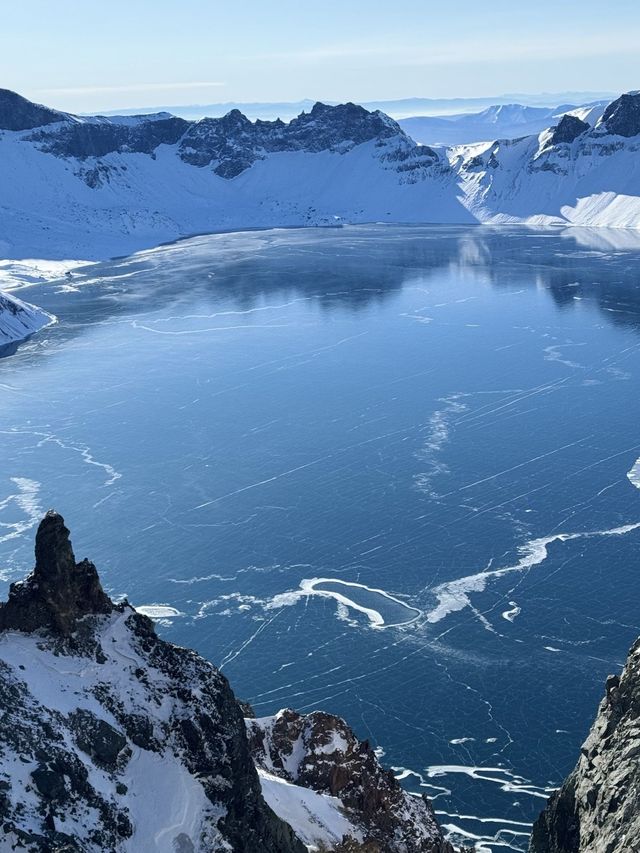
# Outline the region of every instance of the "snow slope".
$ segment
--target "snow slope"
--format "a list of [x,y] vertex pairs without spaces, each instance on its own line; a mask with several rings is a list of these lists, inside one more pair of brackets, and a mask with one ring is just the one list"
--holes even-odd
[[640,222],[640,121],[637,134],[626,136],[609,132],[606,122],[601,118],[594,128],[589,127],[570,142],[554,142],[554,133],[550,131],[521,139],[454,148],[449,151],[450,162],[459,177],[459,186],[465,197],[465,205],[478,221],[489,223],[524,223],[536,225],[576,225],[598,227],[639,228]]
[[361,841],[363,835],[345,816],[342,803],[337,797],[318,793],[311,789],[299,786],[259,769],[262,792],[264,799],[277,815],[291,826],[298,837],[303,841],[310,851],[330,848],[341,842],[345,836]]
[[55,322],[56,318],[39,308],[0,291],[0,348],[13,343],[20,341],[43,328]]
[[[225,850],[223,836],[213,828],[225,812],[209,801],[202,786],[187,769],[174,745],[159,751],[141,748],[132,742],[120,750],[123,758],[128,747],[129,759],[112,768],[79,752],[87,777],[87,784],[96,794],[95,799],[75,797],[75,803],[56,817],[56,829],[82,841],[87,852],[104,850],[95,834],[96,824],[107,837],[109,822],[105,817],[105,804],[119,810],[126,809],[132,832],[116,848],[124,853],[175,853],[175,841],[181,836],[190,840],[196,850]],[[119,714],[146,715],[158,731],[167,725],[173,712],[169,679],[160,672],[150,672],[151,684],[136,696],[132,689],[132,671],[148,667],[136,647],[136,640],[127,624],[128,612],[107,616],[100,630],[100,641],[107,658],[101,662],[80,657],[63,657],[64,666],[55,650],[46,648],[40,636],[15,633],[0,634],[0,666],[5,684],[27,689],[29,712],[39,718],[40,725],[49,725],[67,747],[74,751],[74,737],[79,737],[68,721],[80,712],[88,712],[117,731],[122,731],[122,718],[117,719],[98,689],[101,683],[108,684],[110,693],[122,702]],[[10,796],[13,803],[22,805],[21,827],[37,830],[42,823],[41,804],[32,775],[40,767],[37,755],[30,760],[8,748],[6,742],[3,747],[2,775],[11,778]],[[167,695],[161,702],[150,698],[154,695]],[[127,787],[126,797],[118,795],[122,785]]]
[[143,153],[115,152],[91,160],[108,170],[108,180],[92,188],[80,176],[89,163],[45,153],[18,134],[6,133],[0,141],[0,185],[5,187],[0,212],[0,255],[9,258],[33,257],[98,259],[132,252],[184,236],[207,231],[272,226],[296,226],[376,221],[405,222],[473,221],[453,193],[447,161],[428,162],[412,173],[397,170],[395,161],[385,161],[383,156],[397,157],[398,143],[408,145],[402,136],[381,144],[372,139],[344,153],[328,150],[317,152],[297,151],[272,153],[231,180],[215,174],[211,168],[193,166],[178,157],[175,145],[160,145],[152,157]]

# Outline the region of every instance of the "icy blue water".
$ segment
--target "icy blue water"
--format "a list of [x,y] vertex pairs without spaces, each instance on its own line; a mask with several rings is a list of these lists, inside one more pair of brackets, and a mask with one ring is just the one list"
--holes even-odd
[[412,790],[430,793],[443,823],[466,839],[484,839],[485,850],[525,849],[529,824],[574,762],[609,673],[620,666],[638,628],[640,493],[628,476],[640,454],[640,291],[637,280],[640,245],[621,234],[513,230],[361,227],[338,230],[281,231],[205,237],[93,268],[83,276],[26,294],[62,321],[1,360],[0,594],[30,567],[34,524],[49,505],[65,514],[79,555],[93,557],[110,592],[140,605],[165,605],[180,613],[158,624],[163,637],[194,647],[222,667],[238,693],[264,715],[286,705],[305,711],[319,707],[344,715],[362,737],[369,737]]

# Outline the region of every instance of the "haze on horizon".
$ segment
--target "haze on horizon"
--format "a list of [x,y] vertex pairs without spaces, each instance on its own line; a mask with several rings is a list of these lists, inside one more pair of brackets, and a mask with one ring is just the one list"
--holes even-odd
[[107,6],[68,0],[23,0],[4,9],[0,85],[57,108],[84,113],[150,105],[301,100],[305,98],[366,101],[416,97],[434,98],[483,97],[495,94],[575,91],[620,92],[640,87],[640,6],[636,0],[616,0],[606,5],[597,0],[538,0],[536,5],[495,0],[489,11],[484,4],[463,0],[449,7],[426,0],[406,0],[400,7],[381,0],[325,0],[321,7],[287,0],[266,4],[253,0],[234,5],[218,0],[135,0],[113,0]]

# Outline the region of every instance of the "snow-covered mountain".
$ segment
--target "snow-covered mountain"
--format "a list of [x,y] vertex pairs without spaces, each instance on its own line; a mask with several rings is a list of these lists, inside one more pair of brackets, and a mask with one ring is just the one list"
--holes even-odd
[[630,93],[622,96],[607,106],[593,126],[576,115],[564,115],[557,125],[535,136],[449,149],[449,159],[465,199],[465,206],[479,221],[496,223],[569,224],[588,226],[640,227],[640,93]]
[[37,106],[10,92],[0,90],[0,256],[5,258],[96,259],[130,252],[198,232],[253,227],[321,225],[370,222],[403,223],[500,223],[571,224],[640,227],[640,175],[638,171],[640,93],[625,94],[603,110],[585,108],[562,116],[551,129],[521,138],[438,150],[414,142],[395,121],[379,111],[370,112],[353,104],[330,106],[319,104],[290,122],[250,121],[236,110],[221,118],[190,122],[165,113],[134,117],[79,117]]
[[55,318],[51,315],[39,308],[10,295],[0,292],[0,352],[7,346],[20,341],[43,328],[55,322]]
[[398,123],[405,132],[418,143],[436,146],[451,146],[500,139],[510,139],[539,133],[545,129],[558,123],[564,114],[569,113],[591,123],[595,122],[608,102],[596,102],[580,107],[565,105],[552,108],[528,106],[521,104],[501,104],[493,105],[480,112],[458,114],[443,116],[419,116],[399,119]]
[[16,95],[0,93],[0,184],[2,188],[0,255],[7,257],[99,258],[129,252],[197,232],[273,225],[292,226],[373,220],[404,221],[471,220],[450,190],[451,169],[444,156],[424,146],[416,146],[387,115],[350,104],[334,107],[319,104],[290,123],[251,121],[235,110],[222,118],[190,122],[163,114],[142,117],[82,118],[46,111],[21,99],[15,108]]
[[24,582],[11,585],[9,600],[0,607],[0,852],[20,849],[28,853],[223,853],[302,853],[319,849],[348,853],[455,853],[443,837],[428,801],[405,794],[391,773],[382,769],[368,743],[359,741],[343,720],[319,713],[305,718],[288,710],[268,720],[243,720],[246,710],[235,698],[224,675],[196,654],[158,639],[150,620],[125,602],[114,604],[102,589],[95,566],[88,561],[76,562],[62,517],[50,511],[37,529],[35,570]]

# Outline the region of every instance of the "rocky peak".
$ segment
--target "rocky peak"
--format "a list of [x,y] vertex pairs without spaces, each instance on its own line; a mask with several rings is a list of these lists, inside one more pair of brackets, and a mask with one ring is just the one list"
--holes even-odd
[[632,137],[640,134],[640,92],[631,92],[623,95],[608,106],[604,111],[600,125],[604,125],[609,133],[625,137]]
[[10,90],[0,88],[0,130],[19,131],[28,130],[68,119],[68,115],[34,103]]
[[114,606],[102,589],[95,566],[87,560],[76,563],[67,528],[61,515],[50,510],[40,524],[37,532],[35,550],[36,564],[32,573],[25,581],[11,584],[8,602],[0,605],[0,630],[14,630],[28,632],[47,630],[66,637],[73,632],[78,620],[89,614],[105,614],[111,612]]
[[[264,772],[321,794],[338,798],[345,814],[358,830],[364,845],[362,849],[375,853],[454,853],[453,848],[444,838],[427,798],[416,798],[404,791],[391,772],[382,767],[368,741],[360,741],[343,719],[317,710],[305,716],[287,708],[274,717],[246,720],[250,749],[256,766]],[[344,851],[349,850],[349,839],[344,839]]]
[[[323,141],[321,146],[328,147],[335,142],[335,137],[358,144],[375,139],[384,139],[396,135],[404,136],[404,132],[397,123],[380,111],[370,112],[363,107],[350,102],[333,106],[317,102],[309,113],[303,113],[289,123],[290,133],[295,137],[302,133],[307,133],[312,127],[318,130]],[[332,137],[327,146],[327,137]]]
[[352,103],[332,106],[317,102],[309,113],[303,113],[286,125],[281,120],[252,122],[236,109],[221,118],[206,118],[191,125],[180,142],[179,154],[184,161],[195,166],[211,166],[216,174],[227,179],[234,178],[270,153],[301,151],[316,153],[323,151],[344,153],[357,145],[374,140],[381,143],[395,136],[407,141],[409,147],[416,148],[408,140],[399,126],[391,119],[379,112],[372,112]]
[[549,145],[566,144],[571,143],[579,136],[586,131],[590,129],[590,125],[575,116],[566,114],[561,119],[557,126],[552,129],[552,134],[549,141]]
[[605,693],[592,729],[582,748],[578,764],[561,788],[550,799],[547,806],[534,825],[529,853],[631,853],[637,849],[640,830],[640,639],[632,648],[622,675],[607,678]]

